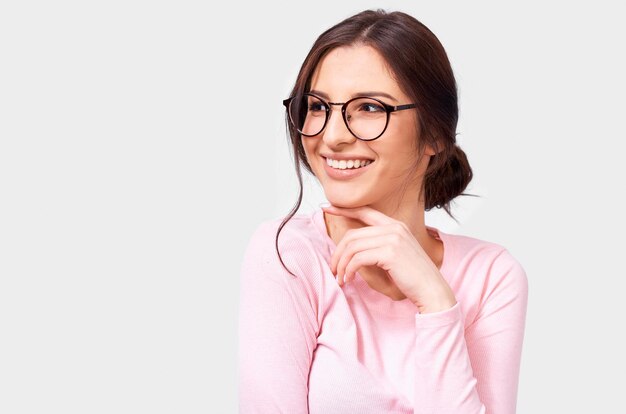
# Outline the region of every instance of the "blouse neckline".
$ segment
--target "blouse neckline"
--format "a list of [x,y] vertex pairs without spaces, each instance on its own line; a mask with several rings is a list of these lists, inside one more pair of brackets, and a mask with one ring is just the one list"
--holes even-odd
[[[361,278],[357,271],[357,277],[351,282],[342,287],[337,284],[338,288],[343,290],[346,296],[354,294],[361,296],[370,310],[388,317],[414,317],[418,311],[416,306],[407,298],[400,300],[395,300],[384,294],[370,287],[365,280]],[[453,245],[451,236],[435,227],[426,225],[427,231],[443,243],[443,255],[441,267],[438,269],[445,278],[448,273],[452,257]],[[317,207],[311,214],[310,217],[314,226],[320,234],[327,247],[330,257],[336,248],[336,244],[329,236],[321,207]]]

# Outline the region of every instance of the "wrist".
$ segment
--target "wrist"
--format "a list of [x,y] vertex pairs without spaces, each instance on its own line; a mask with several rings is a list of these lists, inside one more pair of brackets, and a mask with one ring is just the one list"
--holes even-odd
[[452,291],[448,288],[446,291],[441,293],[437,295],[434,295],[425,300],[415,301],[414,302],[420,314],[429,313],[439,312],[447,310],[453,307],[457,302]]
[[455,301],[443,301],[436,304],[420,305],[416,305],[420,314],[423,314],[439,312],[451,309],[457,302]]

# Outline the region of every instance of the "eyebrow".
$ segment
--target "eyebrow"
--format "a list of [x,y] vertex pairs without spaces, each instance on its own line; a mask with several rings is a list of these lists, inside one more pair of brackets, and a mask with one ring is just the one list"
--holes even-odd
[[[366,91],[362,92],[358,92],[351,97],[362,96],[367,96],[376,97],[374,96],[384,97],[388,98],[396,102],[398,102],[398,100],[391,95],[387,93],[379,91]],[[311,90],[310,93],[318,95],[328,100],[330,99],[328,95],[326,93],[316,90]]]

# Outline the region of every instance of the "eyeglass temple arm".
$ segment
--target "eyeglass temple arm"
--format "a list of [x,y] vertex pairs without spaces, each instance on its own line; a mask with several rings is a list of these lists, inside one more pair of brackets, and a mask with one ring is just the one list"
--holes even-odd
[[414,108],[417,106],[414,104],[404,104],[406,105],[393,106],[391,107],[393,111],[397,111],[407,109]]

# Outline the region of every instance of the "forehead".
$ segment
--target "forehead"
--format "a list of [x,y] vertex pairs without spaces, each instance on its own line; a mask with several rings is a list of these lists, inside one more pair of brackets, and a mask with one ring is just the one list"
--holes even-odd
[[373,90],[386,92],[396,97],[403,98],[404,96],[399,86],[385,60],[377,50],[370,46],[358,45],[360,46],[345,46],[333,49],[320,61],[311,78],[311,89],[323,91],[330,95],[331,100],[340,100],[345,99],[361,91],[368,91]]

